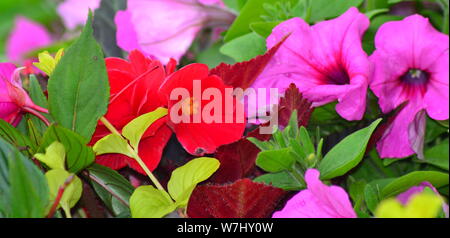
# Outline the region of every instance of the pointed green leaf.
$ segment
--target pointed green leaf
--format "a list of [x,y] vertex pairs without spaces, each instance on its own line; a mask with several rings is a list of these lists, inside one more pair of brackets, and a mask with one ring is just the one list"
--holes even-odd
[[136,118],[127,124],[122,130],[122,135],[129,140],[130,144],[137,152],[138,146],[142,136],[145,132],[154,122],[163,117],[167,115],[168,109],[160,107],[153,111],[140,116]]
[[152,186],[139,186],[133,193],[130,199],[130,206],[131,214],[133,218],[161,218],[170,213],[176,209],[176,203],[170,202],[167,198],[168,194],[163,194],[166,193],[157,189]]
[[300,129],[300,134],[299,132],[300,140],[301,144],[302,144],[306,155],[315,154],[315,149],[308,132],[305,127],[302,126]]
[[355,167],[362,159],[365,153],[368,142],[373,132],[381,121],[381,119],[378,119],[369,126],[353,133],[348,136],[341,141],[336,145],[325,155],[323,159],[319,165],[319,169],[321,173],[321,179],[330,179],[339,176],[343,175],[351,169]]
[[283,148],[285,149],[276,150],[272,150],[260,152],[256,160],[256,165],[257,165],[265,171],[274,173],[283,171],[287,170],[291,170],[295,160],[290,154],[290,149],[288,148]]
[[288,172],[284,171],[282,172],[265,174],[254,179],[253,181],[257,182],[261,182],[266,184],[286,190],[298,191],[304,188],[304,186],[300,183],[292,176],[288,173]]
[[35,146],[28,137],[23,134],[16,128],[7,122],[1,119],[0,120],[0,138],[2,138],[17,148],[24,147],[24,149],[30,149],[33,151],[36,149]]
[[74,131],[84,137],[86,141],[90,140],[95,130],[98,121],[106,112],[109,100],[109,89],[108,78],[101,48],[93,37],[92,20],[92,14],[90,14],[85,27],[79,38],[67,50],[56,67],[48,82],[48,96],[49,110],[55,121],[64,127]]
[[45,216],[46,208],[49,204],[47,183],[43,173],[41,172],[31,160],[25,157],[17,150],[12,146],[0,138],[0,218],[4,217],[17,218],[41,218]]
[[60,206],[66,211],[70,210],[70,208],[74,207],[81,197],[82,193],[82,183],[80,179],[75,175],[68,172],[63,169],[53,169],[48,171],[45,175],[48,183],[51,203],[49,204],[53,204],[53,202],[56,198],[59,191],[66,181],[70,176],[75,176],[72,180],[65,188],[62,196],[58,206],[59,208]]
[[57,141],[56,141],[46,148],[46,150],[45,154],[39,153],[35,154],[34,156],[40,161],[46,164],[49,168],[54,169],[60,169],[65,170],[65,154],[66,156],[64,145]]
[[93,147],[94,152],[98,155],[114,153],[117,153],[125,155],[130,157],[133,158],[134,156],[129,149],[127,141],[120,136],[120,135],[115,134],[111,134],[104,137],[98,141],[96,143]]
[[414,171],[398,178],[397,178],[388,184],[382,189],[381,194],[382,198],[387,198],[398,194],[405,191],[411,187],[419,184],[426,181],[432,184],[434,187],[439,188],[449,184],[449,174],[435,171]]
[[51,144],[55,141],[57,141],[63,144],[65,148],[66,152],[66,167],[68,171],[73,173],[77,173],[94,162],[95,155],[91,147],[87,146],[87,141],[82,137],[76,133],[72,131],[58,125],[52,125],[46,131],[42,140],[42,143],[38,150],[39,153],[44,153],[45,149]]
[[197,184],[209,178],[219,167],[220,163],[217,159],[205,157],[197,158],[190,161],[184,165],[174,170],[170,179],[168,183],[168,192],[176,202],[179,207],[183,207],[187,205],[191,194]]

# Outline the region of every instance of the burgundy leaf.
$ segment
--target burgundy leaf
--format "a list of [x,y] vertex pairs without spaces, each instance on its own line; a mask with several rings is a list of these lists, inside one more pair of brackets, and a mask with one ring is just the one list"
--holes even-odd
[[286,39],[289,35],[287,36],[263,55],[260,55],[248,61],[242,62],[237,63],[233,65],[222,63],[216,67],[210,70],[210,75],[216,75],[220,77],[226,85],[231,86],[234,88],[239,88],[246,89],[251,86],[256,79],[262,72],[273,56],[278,50],[282,44]]
[[255,171],[255,162],[257,155],[260,151],[255,145],[245,138],[252,137],[259,139],[257,140],[265,141],[270,139],[271,135],[267,134],[259,134],[259,127],[249,133],[246,137],[241,139],[237,142],[219,147],[215,154],[215,158],[219,160],[221,164],[219,170],[211,177],[209,181],[220,184],[222,183],[233,182],[239,179],[247,177]]
[[206,185],[198,186],[193,192],[189,201],[187,212],[189,217],[194,218],[263,218],[270,217],[278,204],[283,198],[286,193],[284,190],[260,183],[256,183],[249,179],[242,179],[228,185]]
[[295,84],[291,83],[289,87],[285,92],[285,96],[280,99],[278,117],[279,115],[279,125],[284,126],[288,124],[290,118],[293,111],[297,109],[298,123],[299,126],[307,126],[311,115],[313,111],[313,108],[311,108],[311,102],[304,98],[297,88]]

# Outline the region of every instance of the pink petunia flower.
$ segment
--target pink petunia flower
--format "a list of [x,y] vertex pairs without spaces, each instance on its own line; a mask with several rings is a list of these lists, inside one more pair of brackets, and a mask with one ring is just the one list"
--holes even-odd
[[369,59],[373,64],[373,78],[369,86],[379,99],[379,104],[384,114],[392,111],[404,102],[409,102],[398,114],[377,145],[377,149],[381,158],[403,158],[416,153],[422,158],[423,139],[425,131],[426,114],[436,120],[445,120],[449,118],[449,36],[441,33],[434,29],[427,19],[419,15],[412,15],[400,21],[388,22],[381,26],[376,35],[375,40],[376,49]]
[[360,120],[365,112],[366,94],[368,85],[369,65],[368,57],[362,48],[361,39],[369,24],[369,19],[355,8],[350,8],[347,12],[335,19],[321,22],[310,27],[303,19],[293,18],[282,23],[275,27],[267,40],[267,48],[271,48],[286,36],[288,37],[269,63],[263,72],[253,84],[251,88],[277,88],[283,92],[288,88],[291,83],[295,83],[304,97],[313,102],[313,106],[319,106],[338,100],[336,111],[344,118],[348,120]]
[[308,169],[305,174],[305,180],[307,184],[307,189],[301,191],[288,201],[285,207],[280,211],[274,213],[272,218],[356,218],[356,214],[353,209],[346,191],[340,187],[336,186],[328,186],[322,183],[319,178],[320,172],[315,169]]
[[48,110],[40,107],[34,104],[31,99],[23,88],[20,79],[20,72],[21,68],[16,69],[15,65],[10,63],[0,63],[0,118],[13,125],[16,126],[20,121],[24,112],[28,112],[33,114],[42,120],[47,121],[39,112],[48,113]]
[[26,58],[26,54],[43,47],[50,45],[52,42],[51,37],[47,30],[43,26],[24,17],[18,16],[20,17],[16,17],[14,27],[10,34],[6,44],[6,54],[9,61],[14,62],[20,64],[24,64]]
[[233,20],[233,15],[216,5],[222,1],[208,1],[204,0],[200,2],[197,0],[129,0],[127,10],[123,11],[118,11],[115,18],[115,22],[117,26],[117,40],[119,47],[128,52],[137,49],[145,53],[149,56],[152,55],[164,63],[167,63],[172,58],[178,61],[183,56],[190,46],[199,31],[207,24],[218,21],[223,21],[229,19]]
[[[404,205],[406,205],[412,196],[416,194],[421,193],[423,192],[425,188],[429,188],[436,194],[440,196],[439,192],[437,190],[431,183],[427,182],[423,182],[417,186],[412,187],[406,191],[398,195],[397,195],[396,199],[401,203]],[[449,216],[449,208],[448,204],[444,203],[443,202],[442,208],[446,217],[448,218]]]
[[80,25],[84,25],[87,19],[89,10],[93,11],[99,7],[101,0],[66,0],[58,6],[57,10],[63,21],[65,26],[70,30],[74,29]]

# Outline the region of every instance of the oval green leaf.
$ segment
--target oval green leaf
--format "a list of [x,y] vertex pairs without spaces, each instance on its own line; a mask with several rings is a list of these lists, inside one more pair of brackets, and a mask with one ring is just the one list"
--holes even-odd
[[157,189],[152,186],[139,186],[133,193],[130,199],[130,206],[131,214],[133,218],[161,218],[170,213],[176,209],[176,204],[167,200],[168,194],[163,191]]
[[268,172],[276,173],[282,171],[291,170],[292,167],[295,161],[295,157],[294,159],[290,154],[290,149],[288,148],[283,148],[285,149],[263,151],[258,154],[256,161],[256,165]]
[[93,149],[96,155],[108,154],[113,153],[117,153],[125,155],[130,157],[133,158],[133,155],[129,149],[128,144],[128,142],[119,135],[115,134],[111,134],[104,137],[98,141],[96,143],[93,147]]
[[381,121],[381,119],[378,119],[369,126],[353,133],[348,136],[341,141],[336,145],[325,155],[318,168],[321,174],[321,179],[325,180],[328,179],[343,175],[347,172],[353,168],[361,161],[363,157],[369,140],[372,134],[377,126]]
[[74,176],[73,180],[65,187],[63,194],[59,203],[58,207],[60,206],[67,212],[73,207],[74,207],[81,197],[82,193],[82,183],[80,179],[75,175],[68,172],[62,169],[53,169],[48,171],[45,175],[48,183],[49,189],[49,193],[51,202],[50,206],[56,198],[60,188],[62,187],[68,178],[72,175]]
[[168,191],[172,198],[176,201],[178,206],[182,207],[186,206],[189,200],[191,194],[197,184],[207,179],[219,168],[220,164],[218,160],[214,158],[203,157],[201,158],[197,158],[190,161],[184,165],[174,170],[170,179],[168,183]]

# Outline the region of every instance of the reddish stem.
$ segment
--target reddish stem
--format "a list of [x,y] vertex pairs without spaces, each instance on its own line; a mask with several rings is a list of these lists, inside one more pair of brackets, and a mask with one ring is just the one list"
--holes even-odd
[[60,201],[67,186],[72,182],[76,175],[72,174],[65,180],[64,184],[60,186],[55,200],[47,216],[47,218],[51,218],[55,215],[54,214],[56,211]]
[[[32,108],[26,106],[22,108],[24,111],[30,113],[38,118],[46,124],[46,126],[50,126],[50,123],[46,117],[45,117],[36,110]],[[41,109],[38,111],[40,111],[45,113],[49,113],[48,112],[45,108],[45,112],[44,110],[41,110],[44,108],[37,107]]]

